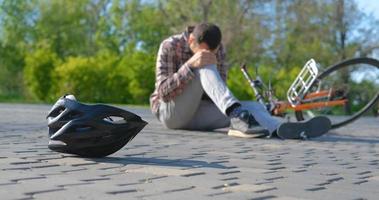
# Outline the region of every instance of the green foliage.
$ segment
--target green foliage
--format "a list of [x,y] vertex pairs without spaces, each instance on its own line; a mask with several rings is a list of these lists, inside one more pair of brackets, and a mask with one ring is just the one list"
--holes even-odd
[[118,66],[118,70],[126,76],[128,81],[128,85],[127,89],[131,96],[129,103],[139,103],[148,104],[148,99],[150,95],[154,90],[155,76],[154,72],[155,68],[154,63],[155,57],[150,54],[145,53],[141,52],[133,52],[135,53],[128,54],[124,56]]
[[209,0],[161,0],[155,1],[131,0],[0,0],[0,98],[5,99],[10,97],[50,101],[66,93],[74,93],[80,100],[103,102],[147,104],[149,96],[154,87],[155,56],[161,41],[170,35],[182,32],[186,26],[205,21],[213,22],[219,25],[223,34],[223,43],[227,51],[227,61],[231,67],[228,82],[232,91],[241,99],[254,99],[253,92],[237,67],[240,63],[244,62],[251,66],[250,71],[254,75],[253,67],[258,66],[260,75],[267,82],[271,78],[278,97],[285,97],[285,93],[300,69],[308,59],[314,58],[324,66],[358,55],[367,55],[379,46],[379,41],[375,35],[378,22],[370,16],[364,15],[357,7],[354,1],[285,0],[281,1]]
[[23,94],[22,68],[24,64],[23,58],[22,54],[14,46],[2,44],[0,43],[0,96],[9,96],[10,98],[15,97],[19,98]]
[[128,14],[128,25],[126,28],[128,35],[130,39],[129,42],[135,44],[138,50],[144,50],[147,52],[154,54],[157,52],[160,42],[166,37],[170,34],[170,28],[165,22],[165,16],[158,10],[154,4],[144,3],[136,0],[132,0],[126,7],[126,11]]
[[148,104],[148,96],[153,91],[154,83],[154,68],[152,65],[153,61],[151,56],[142,52],[135,52],[126,55],[121,58],[109,52],[102,52],[94,57],[70,57],[66,62],[59,66],[54,70],[55,80],[54,84],[55,88],[54,95],[55,98],[66,93],[74,94],[80,99],[84,99],[85,101],[98,102],[127,103],[131,103]]
[[78,1],[70,0],[65,1],[55,0],[50,1],[38,1],[34,4],[38,9],[39,16],[38,20],[36,20],[32,37],[36,41],[41,41],[48,42],[51,46],[52,50],[55,51],[60,58],[64,58],[69,56],[84,55],[94,55],[97,49],[93,39],[96,32],[98,22],[95,20],[99,19],[98,13],[105,3],[100,2],[95,7],[90,0],[82,0]]
[[[268,88],[271,81],[272,88],[276,97],[280,99],[285,99],[288,89],[300,71],[302,66],[291,67],[288,71],[284,66],[279,69],[275,69],[269,66],[259,66],[258,69],[258,75],[264,80],[262,80]],[[255,100],[255,95],[247,80],[244,78],[242,73],[239,68],[236,66],[229,71],[229,77],[227,83],[229,87],[233,92],[236,97],[243,100]],[[256,70],[254,66],[248,64],[248,72],[253,79],[256,79]]]
[[353,111],[359,110],[369,102],[379,89],[379,84],[374,85],[372,84],[372,80],[364,80],[360,82],[351,81],[350,84],[351,88],[349,88],[349,97],[351,109]]
[[107,81],[108,75],[112,66],[111,63],[113,62],[104,63],[103,61],[102,65],[97,62],[102,60],[92,57],[69,57],[66,62],[59,66],[54,70],[55,80],[54,87],[55,85],[55,91],[56,97],[66,93],[75,94],[79,99],[83,99],[87,101],[99,102],[103,102],[107,96]]
[[[247,100],[251,100],[255,99],[254,94],[254,93],[250,87],[248,81],[244,79],[243,75],[239,68],[236,66],[237,67],[232,67],[229,71],[228,75],[227,84],[233,93],[238,99]],[[250,69],[249,71],[249,74],[253,74]]]
[[49,48],[41,48],[31,53],[26,55],[25,59],[24,78],[25,84],[29,90],[29,94],[35,98],[39,100],[47,101],[51,99],[50,94],[52,87],[52,73],[55,66],[61,62],[58,57],[56,53],[51,51]]

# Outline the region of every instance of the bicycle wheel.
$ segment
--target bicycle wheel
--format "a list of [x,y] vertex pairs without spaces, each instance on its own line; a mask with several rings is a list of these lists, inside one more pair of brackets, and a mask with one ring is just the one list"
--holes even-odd
[[[317,77],[316,81],[312,84],[308,94],[323,91],[328,91],[326,96],[320,98],[304,99],[302,103],[328,102],[340,100],[344,100],[344,104],[314,108],[295,112],[296,118],[299,121],[305,120],[316,116],[323,115],[329,117],[332,122],[332,128],[337,128],[352,122],[360,117],[373,107],[379,99],[379,61],[371,58],[355,58],[343,61],[328,68]],[[374,113],[372,112],[367,112],[367,115]]]

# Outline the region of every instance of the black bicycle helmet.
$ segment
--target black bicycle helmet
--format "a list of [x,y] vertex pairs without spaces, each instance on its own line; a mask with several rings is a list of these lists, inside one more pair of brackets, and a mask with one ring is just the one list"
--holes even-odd
[[86,157],[103,157],[111,154],[119,150],[135,137],[145,126],[147,123],[138,116],[122,109],[106,105],[99,104],[93,105],[86,105],[78,102],[73,95],[65,95],[56,102],[50,111],[47,116],[49,136],[50,138],[48,148],[54,151],[65,153],[74,154]]

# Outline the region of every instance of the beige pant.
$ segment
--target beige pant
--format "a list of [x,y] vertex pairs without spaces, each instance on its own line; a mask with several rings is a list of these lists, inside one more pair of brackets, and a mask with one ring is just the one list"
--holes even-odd
[[[264,106],[256,102],[239,102],[233,95],[221,78],[217,70],[216,65],[211,65],[203,68],[197,69],[194,70],[195,76],[184,89],[182,94],[181,94],[174,99],[168,102],[161,102],[160,104],[158,118],[167,128],[176,129],[203,130],[211,130],[219,128],[223,128],[229,126],[230,122],[229,118],[225,114],[226,109],[235,103],[241,103],[243,108],[249,110],[249,111],[260,125],[272,132],[279,126],[280,122],[271,116],[264,107]],[[204,92],[210,97],[212,101],[202,100],[202,96]]]

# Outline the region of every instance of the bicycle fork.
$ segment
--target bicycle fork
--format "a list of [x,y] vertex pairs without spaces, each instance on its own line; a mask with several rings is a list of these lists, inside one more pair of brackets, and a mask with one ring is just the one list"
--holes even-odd
[[252,80],[249,74],[248,73],[246,68],[246,64],[242,64],[240,68],[243,73],[244,76],[248,81],[255,94],[256,100],[260,103],[266,107],[263,96],[259,93],[258,88],[259,80]]

